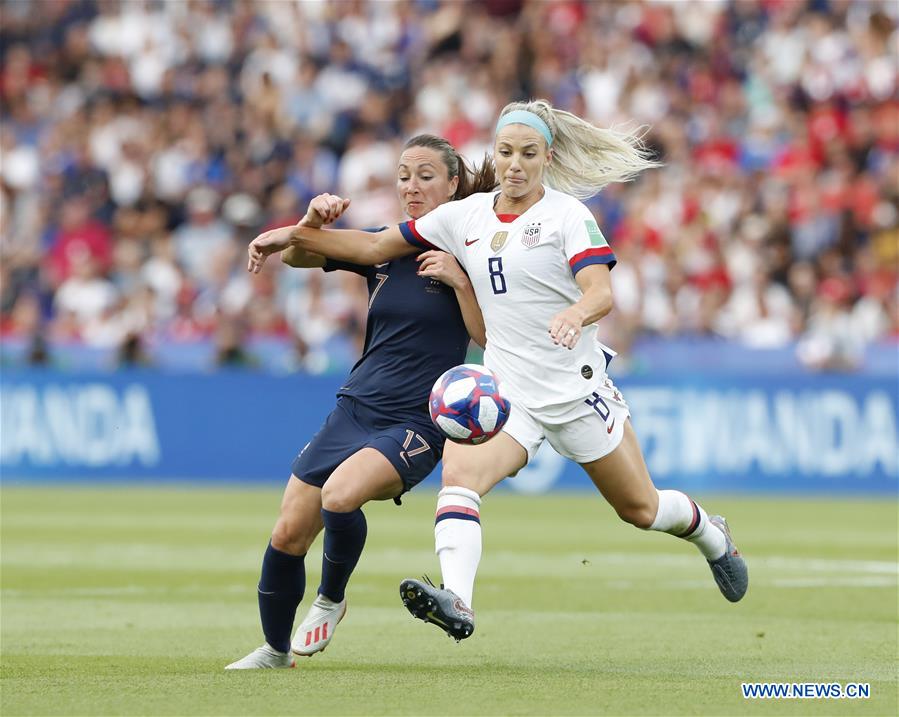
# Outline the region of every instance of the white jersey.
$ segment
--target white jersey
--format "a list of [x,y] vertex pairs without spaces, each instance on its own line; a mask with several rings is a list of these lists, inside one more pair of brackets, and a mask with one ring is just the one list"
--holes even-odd
[[521,216],[497,216],[494,211],[495,193],[479,193],[458,201],[442,204],[420,219],[399,225],[404,236],[414,246],[442,249],[455,255],[468,273],[485,319],[487,342],[484,363],[499,375],[510,398],[535,411],[589,397],[604,378],[608,356],[595,338],[596,327],[585,327],[581,339],[573,350],[554,344],[548,332],[554,316],[580,299],[582,294],[574,275],[585,266],[600,263],[614,266],[615,258],[589,210],[579,200],[545,186],[545,195]]

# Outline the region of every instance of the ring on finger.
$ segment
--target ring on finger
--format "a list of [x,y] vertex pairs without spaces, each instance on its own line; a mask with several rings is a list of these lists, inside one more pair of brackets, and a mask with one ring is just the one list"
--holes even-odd
[[572,336],[576,334],[577,332],[578,331],[574,328],[570,328],[567,333],[567,335]]

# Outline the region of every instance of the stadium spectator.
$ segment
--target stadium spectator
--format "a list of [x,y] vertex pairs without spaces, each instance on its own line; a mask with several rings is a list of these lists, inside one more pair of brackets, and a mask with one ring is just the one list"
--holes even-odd
[[54,306],[56,313],[58,335],[68,335],[74,338],[83,337],[89,325],[114,308],[119,300],[120,296],[113,283],[104,277],[100,267],[99,260],[86,249],[80,249],[67,256],[67,276],[61,283],[54,296]]
[[218,322],[215,334],[215,344],[216,348],[215,363],[216,367],[239,368],[255,368],[258,364],[256,358],[245,348],[245,328],[239,319],[231,317],[223,317]]
[[[232,228],[217,215],[219,197],[212,188],[201,186],[191,190],[186,199],[187,220],[174,231],[173,236],[177,258],[189,275],[196,278],[202,283],[216,282],[214,263],[220,257],[234,250]],[[211,263],[208,257],[214,257]]]
[[74,265],[79,264],[83,267],[89,258],[93,269],[100,275],[109,270],[112,262],[113,240],[110,228],[104,223],[91,217],[91,208],[85,197],[79,196],[66,200],[61,208],[58,228],[50,238],[51,247],[49,252],[51,279],[52,283],[59,288],[78,271]]

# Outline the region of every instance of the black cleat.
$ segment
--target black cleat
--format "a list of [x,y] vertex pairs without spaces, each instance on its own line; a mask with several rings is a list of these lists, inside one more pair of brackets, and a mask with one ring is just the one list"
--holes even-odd
[[715,560],[708,560],[715,581],[724,597],[731,602],[738,602],[745,594],[748,588],[748,569],[744,560],[733,542],[726,520],[721,516],[714,515],[709,517],[709,521],[724,533],[726,540],[726,549],[723,556]]
[[423,581],[408,579],[401,582],[400,593],[404,605],[413,616],[426,622],[437,625],[458,642],[471,636],[474,630],[474,614],[454,592],[434,586],[426,576]]

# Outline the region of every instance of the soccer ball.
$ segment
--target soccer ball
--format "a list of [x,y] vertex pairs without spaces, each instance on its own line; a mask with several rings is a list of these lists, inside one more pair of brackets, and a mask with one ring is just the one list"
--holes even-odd
[[501,394],[498,377],[485,366],[474,364],[463,364],[447,370],[435,383],[431,392],[429,403],[431,419],[449,440],[465,444],[479,444],[491,438],[501,430],[508,419],[511,406],[509,401]]

